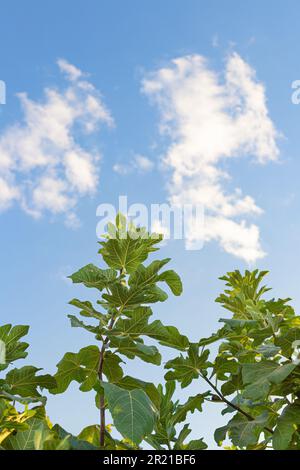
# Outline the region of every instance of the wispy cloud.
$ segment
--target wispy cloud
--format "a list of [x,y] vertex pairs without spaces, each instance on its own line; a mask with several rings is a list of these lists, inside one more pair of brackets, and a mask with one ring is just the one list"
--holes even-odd
[[154,166],[154,162],[147,157],[143,155],[137,154],[127,163],[117,163],[113,165],[113,170],[117,173],[121,175],[127,175],[137,171],[140,173],[147,173],[153,170]]
[[[222,167],[224,162],[231,158],[251,156],[260,164],[278,159],[277,132],[268,114],[264,86],[257,81],[254,70],[236,52],[227,58],[225,69],[222,77],[210,68],[205,58],[198,55],[180,57],[172,61],[172,63],[148,76],[143,83],[143,90],[160,108],[160,131],[171,141],[164,157],[164,163],[172,172],[168,187],[170,202],[175,205],[187,203],[202,204],[206,212],[204,232],[204,241],[217,240],[225,251],[250,262],[254,262],[265,254],[261,246],[259,229],[257,225],[248,223],[247,217],[263,213],[251,195],[244,196],[239,188],[227,191],[229,176]],[[203,233],[194,233],[187,242],[190,246],[199,238],[203,239]]]
[[49,88],[44,90],[44,98],[40,101],[32,101],[25,92],[18,94],[24,114],[23,121],[6,128],[0,135],[0,210],[6,210],[17,201],[26,212],[34,217],[39,217],[45,213],[63,214],[67,225],[77,226],[76,206],[80,198],[94,193],[98,185],[100,154],[96,151],[83,147],[80,138],[97,131],[102,124],[113,125],[113,120],[99,93],[83,72],[62,58],[58,62],[59,71],[66,77],[66,85],[63,89]]

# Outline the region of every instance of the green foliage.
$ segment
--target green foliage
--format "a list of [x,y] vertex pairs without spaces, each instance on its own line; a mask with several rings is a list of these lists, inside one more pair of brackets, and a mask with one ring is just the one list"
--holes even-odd
[[[56,386],[55,379],[48,375],[42,375],[38,373],[42,370],[32,366],[22,366],[24,367],[10,369],[4,376],[0,378],[0,444],[2,449],[11,449],[15,450],[24,449],[34,449],[34,437],[36,429],[40,426],[48,427],[44,406],[46,402],[46,398],[42,394],[43,389],[50,390]],[[27,356],[28,343],[19,341],[28,333],[29,327],[21,325],[12,327],[11,324],[0,326],[1,350],[1,357],[0,372],[9,369],[14,362]],[[17,410],[16,403],[19,405]]]
[[56,394],[64,392],[69,386],[72,381],[77,381],[80,385],[80,389],[83,391],[91,391],[97,380],[97,371],[99,360],[99,348],[96,346],[90,346],[83,348],[77,353],[66,353],[63,358],[59,363],[57,372],[55,376],[57,387],[51,392]]
[[[265,295],[270,289],[260,284],[268,272],[246,271],[243,276],[238,270],[220,278],[226,282],[226,290],[215,300],[232,314],[231,318],[221,319],[222,327],[210,337],[199,340],[198,346],[202,347],[200,355],[195,344],[191,345],[188,352],[168,362],[165,367],[171,370],[165,375],[166,380],[178,380],[183,388],[197,378],[205,381],[211,388],[211,401],[222,402],[227,405],[222,414],[233,414],[228,424],[215,431],[215,440],[220,446],[226,438],[230,440],[234,448],[251,450],[273,448],[279,450],[300,449],[300,420],[299,416],[300,404],[300,370],[298,348],[300,333],[300,319],[289,304],[289,299],[266,299]],[[217,356],[208,362],[209,350],[204,348],[215,342],[220,343]]]
[[206,361],[209,355],[209,351],[207,349],[199,354],[199,344],[190,344],[189,349],[185,357],[182,355],[166,363],[166,369],[174,369],[168,372],[165,376],[166,380],[176,380],[181,383],[181,387],[184,388],[188,386],[193,380],[198,378],[200,371],[206,369],[210,364]]
[[130,440],[134,444],[138,445],[144,438],[146,436],[152,432],[156,418],[156,411],[154,406],[145,392],[140,389],[126,390],[111,383],[104,383],[102,384],[107,401],[108,407],[110,411],[116,427],[123,437]]
[[1,343],[1,365],[2,375],[4,370],[9,369],[5,376],[0,377],[0,450],[60,450],[83,449],[97,449],[84,439],[72,436],[57,425],[53,426],[47,417],[45,408],[46,398],[43,394],[45,390],[53,392],[57,389],[56,379],[48,374],[44,375],[40,374],[41,369],[31,366],[24,366],[20,368],[10,368],[16,360],[25,358],[27,354],[28,343],[20,341],[27,333],[29,329],[27,326],[2,325],[0,329]]
[[[88,324],[75,315],[69,315],[72,327],[81,328],[93,335],[98,346],[91,344],[76,353],[67,352],[59,363],[55,376],[56,386],[50,393],[63,393],[73,381],[78,382],[80,390],[84,392],[94,390],[101,417],[100,427],[91,427],[80,436],[89,436],[89,442],[98,447],[110,449],[138,448],[144,439],[157,448],[205,448],[205,444],[200,440],[183,444],[190,431],[186,424],[177,437],[176,425],[185,420],[188,413],[201,408],[203,401],[202,395],[189,399],[187,403],[180,405],[172,402],[172,409],[165,415],[162,387],[156,387],[152,384],[124,375],[123,369],[129,360],[137,359],[149,364],[160,365],[162,358],[158,345],[192,353],[194,347],[189,345],[188,338],[180,333],[175,327],[165,325],[159,320],[152,321],[152,304],[163,302],[168,298],[167,287],[176,297],[182,293],[182,284],[179,276],[172,270],[164,270],[170,259],[156,260],[144,265],[151,253],[158,250],[157,244],[161,241],[162,237],[156,234],[149,235],[144,229],[136,228],[125,219],[122,215],[118,215],[115,225],[109,224],[108,233],[104,236],[99,253],[107,266],[99,267],[89,264],[70,276],[71,281],[96,289],[99,296],[97,302],[99,307],[95,308],[90,301],[74,299],[69,303],[79,309],[80,316],[90,319]],[[123,437],[122,441],[115,440],[107,431],[105,424],[105,409],[110,411],[114,425]],[[161,432],[161,412],[168,421],[171,434],[167,440],[158,438],[157,434]],[[197,361],[195,367],[203,366],[203,357]]]
[[6,369],[12,362],[27,356],[27,352],[26,351],[29,345],[27,343],[19,341],[22,338],[28,333],[29,327],[22,325],[12,327],[11,323],[6,325],[0,326],[1,353],[2,359],[0,365],[0,371]]
[[[0,379],[0,398],[15,402],[26,403],[37,402],[44,403],[45,400],[40,391],[44,389],[50,390],[56,386],[55,379],[48,375],[42,375],[38,374],[41,369],[31,366],[25,366],[21,368],[14,368],[8,371],[4,377]],[[4,325],[0,327],[0,335],[2,343],[2,359],[0,367],[2,371],[8,369],[16,360],[27,357],[27,352],[28,344],[19,340],[28,333],[28,326],[20,326]]]
[[179,450],[203,450],[207,447],[202,439],[194,440],[187,443],[185,441],[191,432],[188,424],[183,424],[186,420],[188,414],[197,411],[202,411],[202,406],[208,393],[200,394],[188,398],[186,402],[182,404],[177,400],[174,401],[174,395],[176,386],[175,381],[170,381],[166,383],[165,392],[161,384],[157,388],[157,399],[156,404],[158,412],[158,418],[156,421],[153,433],[146,439],[148,443],[152,445],[154,449],[161,450],[165,448]]
[[[122,215],[118,215],[115,225],[110,224],[99,251],[103,264],[101,268],[90,263],[69,277],[76,284],[81,284],[97,294],[95,305],[88,300],[72,299],[70,305],[78,309],[78,315],[68,314],[72,327],[81,329],[92,337],[90,343],[77,352],[66,352],[57,367],[54,378],[29,364],[16,369],[13,363],[26,357],[28,344],[22,340],[28,331],[28,326],[0,325],[0,450],[97,450],[101,449],[128,450],[140,449],[144,442],[158,450],[203,450],[207,447],[202,439],[190,439],[191,429],[187,421],[192,413],[201,413],[205,403],[224,403],[223,415],[228,423],[215,430],[214,437],[219,446],[230,440],[230,449],[253,450],[300,450],[300,318],[289,303],[290,299],[266,298],[270,289],[261,284],[267,271],[234,271],[221,278],[226,284],[226,289],[215,301],[228,311],[226,316],[220,319],[221,327],[209,337],[192,342],[175,327],[166,325],[159,319],[152,320],[152,307],[167,300],[169,293],[179,296],[182,292],[182,282],[174,270],[164,269],[171,259],[148,261],[149,256],[157,250],[162,237],[129,224]],[[52,425],[47,416],[45,390],[53,394],[64,393],[72,382],[76,382],[82,392],[95,392],[95,405],[100,411],[100,423],[87,426],[78,436],[71,435],[58,424]],[[162,366],[163,346],[175,351],[175,357],[165,363],[165,384],[156,385],[126,374],[126,366],[129,360],[142,361],[146,364]],[[205,392],[187,396],[182,403],[176,397],[176,386],[186,389],[193,383],[205,384]],[[122,437],[118,439],[112,435],[110,425],[105,425],[108,410],[114,426]],[[214,356],[209,348],[215,343],[218,348]]]
[[[220,345],[218,359],[224,365],[233,361],[237,364],[233,369],[227,368],[227,375],[219,378],[222,382],[221,389],[224,395],[235,395],[236,399],[240,404],[241,408],[252,416],[253,420],[249,422],[241,440],[237,439],[238,429],[242,420],[241,413],[237,412],[229,424],[228,434],[233,443],[240,448],[250,448],[258,445],[282,450],[294,448],[298,448],[300,443],[297,428],[299,421],[295,412],[298,408],[298,394],[300,390],[300,368],[297,360],[291,356],[297,351],[297,346],[292,344],[299,338],[300,319],[289,304],[289,299],[265,299],[264,295],[269,289],[259,284],[267,273],[255,271],[251,273],[246,271],[244,276],[237,272],[230,273],[224,278],[229,288],[216,300],[232,312],[235,323],[225,323],[225,341]],[[214,367],[213,374],[217,376],[218,372]]]

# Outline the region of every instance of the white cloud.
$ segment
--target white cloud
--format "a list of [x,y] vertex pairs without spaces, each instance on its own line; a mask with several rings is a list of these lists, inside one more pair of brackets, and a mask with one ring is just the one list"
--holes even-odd
[[6,128],[0,135],[0,210],[6,210],[16,200],[28,214],[38,217],[46,212],[54,214],[64,214],[67,225],[77,225],[76,206],[80,197],[94,194],[98,186],[99,170],[99,155],[97,151],[84,148],[80,141],[85,139],[87,135],[97,131],[101,125],[113,125],[113,119],[104,105],[100,94],[79,69],[60,58],[57,65],[68,81],[65,89],[48,88],[44,90],[44,99],[40,101],[32,101],[25,92],[18,94],[24,114],[23,121]]
[[94,165],[97,160],[95,155],[93,159],[89,153],[84,151],[81,149],[72,150],[65,155],[65,166],[66,176],[71,185],[82,194],[88,193],[93,191],[97,184],[97,172],[93,170],[95,170]]
[[[223,76],[210,69],[206,60],[201,56],[197,55],[181,57],[172,61],[170,65],[157,71],[143,81],[143,90],[160,108],[160,131],[171,141],[164,157],[164,164],[172,172],[168,187],[170,204],[202,204],[206,212],[204,234],[205,241],[217,240],[225,251],[250,262],[254,262],[265,255],[260,242],[259,228],[244,219],[249,216],[262,213],[251,196],[243,196],[240,189],[235,189],[230,194],[227,190],[229,175],[222,169],[224,162],[231,158],[251,156],[260,164],[277,159],[279,151],[276,144],[277,132],[268,114],[264,86],[257,81],[254,70],[236,52],[227,58]],[[187,241],[188,245],[197,239],[197,233],[193,233],[193,239]]]
[[18,189],[14,187],[15,186],[9,184],[9,182],[4,179],[0,177],[0,211],[9,208],[10,206],[14,201],[15,200],[19,198],[19,194]]
[[151,228],[151,233],[154,233],[163,235],[163,239],[160,243],[161,246],[165,245],[167,240],[170,238],[170,228],[165,225],[164,225],[162,221],[158,219],[156,219],[152,221]]
[[29,209],[33,213],[35,209],[37,217],[42,211],[47,210],[53,213],[58,213],[67,212],[75,206],[75,201],[72,197],[68,192],[68,188],[67,184],[65,180],[54,177],[49,176],[45,176],[40,179],[38,184],[32,191],[32,195],[33,205],[34,209]]
[[83,75],[83,72],[79,69],[73,65],[69,63],[65,60],[63,59],[59,59],[57,62],[59,67],[61,71],[65,73],[70,80],[76,80],[80,79]]
[[75,213],[69,212],[66,217],[65,224],[68,228],[70,228],[74,230],[78,229],[81,225],[81,223],[78,217]]
[[154,168],[154,162],[147,157],[143,155],[137,154],[127,163],[117,163],[113,165],[113,171],[114,171],[119,174],[124,176],[134,172],[137,171],[141,173],[147,173],[153,170]]
[[143,172],[148,172],[153,170],[154,164],[149,158],[142,155],[137,155],[136,154],[134,163],[135,165],[139,170]]
[[127,175],[132,172],[132,167],[129,165],[127,164],[117,163],[113,165],[113,171],[123,176]]

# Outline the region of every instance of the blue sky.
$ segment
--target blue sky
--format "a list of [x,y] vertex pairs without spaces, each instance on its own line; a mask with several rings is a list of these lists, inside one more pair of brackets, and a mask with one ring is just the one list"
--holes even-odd
[[[183,175],[183,185],[174,182],[171,177],[178,173],[178,165],[186,152],[196,176],[192,189],[199,189],[204,181],[207,190],[218,190],[215,196],[232,195],[231,205],[243,198],[233,191],[240,187],[244,196],[249,196],[263,212],[248,209],[237,218],[258,227],[259,248],[267,254],[250,265],[270,270],[269,282],[274,288],[274,295],[292,298],[296,308],[300,301],[298,288],[299,232],[299,141],[300,107],[291,103],[291,83],[300,78],[300,62],[297,54],[299,5],[297,1],[260,2],[180,0],[134,0],[39,2],[1,1],[0,52],[1,56],[0,79],[5,81],[7,88],[6,106],[0,106],[0,174],[11,189],[0,185],[0,203],[9,194],[9,203],[3,205],[0,215],[1,271],[1,322],[31,324],[31,361],[51,372],[66,350],[75,351],[90,341],[84,333],[70,328],[66,316],[71,310],[67,303],[71,298],[91,295],[65,281],[65,276],[88,262],[97,263],[96,208],[102,202],[116,203],[120,194],[128,194],[129,202],[160,203],[179,195],[184,198],[190,180]],[[235,256],[231,232],[224,241],[224,225],[213,224],[211,239],[201,251],[187,251],[182,241],[172,241],[162,248],[161,255],[173,257],[173,265],[183,278],[184,292],[182,297],[155,307],[155,311],[166,324],[175,324],[195,341],[218,327],[218,317],[225,315],[213,301],[223,286],[218,277],[229,270],[247,268],[245,256]],[[28,142],[28,155],[36,159],[37,139],[43,140],[50,108],[46,108],[45,88],[53,90],[67,101],[74,123],[72,130],[64,121],[61,127],[71,132],[71,138],[59,147],[46,149],[51,158],[61,158],[66,146],[71,153],[66,181],[65,199],[59,199],[60,212],[51,192],[47,205],[41,197],[53,184],[44,178],[55,178],[62,171],[60,162],[46,173],[19,153],[18,143]],[[245,132],[244,142],[225,145],[230,158],[224,159],[213,146],[211,166],[206,167],[203,160],[193,160],[191,147],[183,147],[183,155],[177,151],[162,169],[161,161],[178,141],[187,146],[193,144],[182,137],[188,121],[188,134],[202,125],[201,103],[213,107],[208,122],[221,117],[220,130],[232,132],[233,140]],[[74,432],[97,420],[92,396],[81,394],[73,385],[65,396],[49,397],[49,416]],[[224,71],[232,66],[232,80],[236,79],[234,99],[241,98],[242,113],[251,137],[231,115],[240,111],[227,105],[220,115],[213,112],[221,103],[203,87],[195,98],[195,107],[190,107],[191,89],[185,75],[179,77],[179,65],[171,62],[177,58],[188,67],[196,82],[210,74],[229,100],[232,81],[225,83]],[[210,405],[203,415],[192,416],[194,435],[203,435],[212,448],[214,427],[222,423],[217,405]],[[159,374],[156,368],[138,363],[127,370],[149,380],[156,380]],[[76,172],[75,152],[93,165],[81,173],[87,177],[82,181]],[[261,102],[255,103],[256,94],[245,95],[254,83],[262,93],[268,117],[262,118]],[[225,171],[230,177],[207,183],[205,168]],[[97,101],[97,117],[89,110],[80,108],[80,100],[87,100],[90,95]],[[81,90],[69,64],[86,73],[78,79],[95,87]],[[171,115],[169,135],[158,132],[167,110]],[[160,86],[160,92],[145,91],[145,80]],[[171,82],[166,83],[159,73],[163,68],[172,72]],[[141,155],[151,162],[147,171],[136,162]],[[243,251],[248,249],[248,232],[241,232]],[[224,217],[224,203],[214,214],[214,221]],[[191,57],[204,57],[207,62],[198,66]],[[185,107],[182,116],[176,100],[178,95]],[[27,93],[29,101],[23,97],[23,109],[18,93]],[[202,388],[201,384],[191,386],[191,394]],[[65,97],[68,87],[74,95],[74,100]],[[253,100],[244,110],[246,97]],[[8,151],[10,163],[4,167]],[[249,68],[257,75],[249,77]],[[223,127],[223,118],[231,123]],[[101,172],[95,180],[94,170]],[[242,62],[229,62],[238,57]],[[262,119],[256,127],[257,115]],[[36,103],[41,106],[35,115]],[[187,94],[179,96],[178,89]],[[50,123],[57,122],[55,114]],[[236,219],[227,215],[226,221]],[[267,144],[266,152],[260,147]]]

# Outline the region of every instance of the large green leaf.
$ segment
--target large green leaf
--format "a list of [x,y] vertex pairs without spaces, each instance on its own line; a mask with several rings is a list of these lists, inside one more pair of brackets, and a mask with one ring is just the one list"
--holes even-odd
[[128,337],[132,339],[136,339],[140,336],[147,336],[158,341],[161,344],[173,348],[181,350],[185,350],[188,348],[189,344],[187,337],[181,335],[175,327],[171,326],[164,326],[158,319],[149,324],[149,318],[152,313],[151,309],[147,307],[141,307],[127,314],[128,318],[126,319],[120,318],[112,332],[107,332],[111,336],[119,336]]
[[256,363],[244,364],[242,367],[242,374],[243,382],[246,386],[245,390],[243,394],[245,398],[249,398],[253,400],[257,400],[265,398],[269,392],[272,384],[279,384],[287,378],[291,373],[295,369],[296,365],[292,363],[281,365],[272,361],[262,361]]
[[230,355],[223,353],[225,354],[221,354],[215,359],[214,366],[214,375],[215,373],[217,379],[223,381],[229,380],[228,379],[228,374],[233,374],[233,375],[237,374],[240,368],[240,365],[238,361],[233,359],[229,360],[227,359],[230,359]]
[[124,376],[117,384],[120,388],[124,388],[126,390],[142,389],[148,396],[150,400],[154,405],[157,409],[159,408],[161,399],[160,395],[157,389],[153,383],[148,382],[129,376]]
[[230,332],[229,331],[226,327],[223,327],[209,337],[205,338],[201,338],[199,341],[199,346],[206,346],[212,344],[221,340],[229,336]]
[[107,265],[114,269],[129,273],[133,273],[139,266],[142,263],[146,260],[149,254],[157,249],[153,246],[161,241],[161,237],[156,238],[152,238],[146,235],[144,231],[140,234],[145,237],[138,236],[140,232],[129,232],[131,231],[125,233],[123,239],[118,238],[110,239],[104,242],[101,242],[102,247],[99,251]]
[[18,412],[16,408],[8,401],[6,399],[0,398],[0,444],[11,434],[17,431],[22,431],[27,429],[26,421],[33,417],[37,414],[38,410],[37,408],[33,409],[27,409],[23,412]]
[[123,361],[122,360],[118,355],[111,352],[112,351],[110,351],[105,352],[105,353],[103,365],[103,372],[109,382],[113,382],[111,383],[117,382],[122,379],[123,375],[123,371],[120,365]]
[[282,354],[289,358],[293,354],[294,350],[294,345],[293,347],[294,342],[300,341],[300,328],[290,328],[286,333],[281,336],[276,337],[275,343],[276,345],[277,346],[281,348]]
[[83,283],[86,287],[99,289],[100,291],[109,286],[114,282],[117,276],[116,270],[108,269],[103,270],[99,268],[92,264],[89,264],[79,270],[70,276],[69,276],[73,283]]
[[189,348],[187,356],[185,357],[182,355],[172,360],[168,361],[166,365],[166,369],[174,369],[168,372],[165,376],[165,380],[176,380],[180,382],[182,388],[187,387],[193,380],[198,378],[202,370],[206,368],[210,365],[207,361],[210,352],[206,350],[199,355],[199,346],[196,344],[191,344]]
[[159,417],[157,421],[156,421],[154,433],[151,437],[155,439],[155,441],[161,445],[167,445],[174,438],[176,434],[174,418],[174,412],[176,409],[176,405],[173,400],[173,396],[175,392],[176,386],[175,382],[170,381],[165,384],[165,391],[161,384],[157,385],[157,390],[159,397],[157,408],[159,412]]
[[44,450],[46,441],[48,441],[48,442],[52,440],[52,434],[48,426],[42,421],[39,427],[35,430],[33,438],[34,445],[34,449],[37,450]]
[[178,274],[173,270],[169,270],[159,275],[158,282],[163,282],[167,283],[167,284],[173,293],[174,295],[178,296],[182,294],[183,289],[182,282]]
[[105,322],[105,315],[104,315],[96,310],[94,308],[91,302],[87,301],[81,301],[77,299],[73,299],[68,303],[80,309],[81,309],[80,314],[81,315],[85,317],[91,317],[95,318],[101,322]]
[[68,317],[70,321],[72,327],[77,328],[81,328],[92,333],[96,335],[100,334],[101,332],[100,328],[97,326],[90,325],[85,323],[77,318],[76,316],[72,315],[68,315]]
[[146,436],[151,433],[154,427],[157,412],[154,407],[154,406],[145,392],[139,389],[129,390],[125,390],[115,385],[101,382],[103,387],[108,406],[113,418],[114,424],[119,432],[126,438],[138,445],[144,438]]
[[4,369],[12,362],[19,359],[24,358],[28,355],[26,351],[29,345],[24,342],[20,342],[19,340],[28,333],[29,327],[24,325],[19,325],[12,327],[12,324],[7,324],[0,327],[0,340],[5,344],[6,354],[6,364],[0,364],[0,370]]
[[10,386],[6,385],[5,386],[6,390],[2,388],[1,388],[4,384],[0,382],[0,397],[6,399],[10,401],[19,403],[25,405],[36,403],[41,403],[39,404],[45,405],[47,401],[47,398],[43,396],[29,396],[23,397],[19,395],[10,393],[6,391],[9,387]]
[[6,449],[17,450],[35,450],[35,443],[36,433],[44,433],[50,431],[45,421],[34,417],[26,422],[27,429],[23,431],[19,431],[15,434],[6,439],[4,444]]
[[56,394],[63,393],[68,387],[72,381],[76,381],[81,384],[80,390],[85,391],[90,391],[96,383],[98,375],[98,368],[100,352],[98,346],[89,346],[84,348],[83,348],[77,353],[66,353],[57,366],[58,368],[57,372],[54,377],[57,383],[57,387],[50,392]]
[[119,307],[123,310],[131,308],[138,306],[143,303],[146,303],[148,300],[144,292],[138,289],[134,288],[126,288],[128,287],[119,283],[111,286],[109,294],[103,294],[103,299],[107,300],[108,306]]
[[[71,446],[70,437],[68,436],[62,439],[56,438],[51,432],[49,436],[47,436],[43,441],[44,435],[40,436],[40,432],[38,430],[35,434],[35,446],[36,450],[39,450],[38,446],[41,446],[41,450],[55,451],[61,451],[72,450]],[[42,439],[41,441],[39,440]]]
[[[148,443],[158,450],[163,450],[166,445],[169,449],[174,442],[174,449],[186,449],[189,444],[184,444],[184,441],[191,432],[188,425],[186,424],[176,437],[178,430],[178,423],[185,421],[188,413],[193,413],[196,409],[202,412],[202,404],[207,393],[198,395],[191,397],[183,404],[179,404],[178,400],[173,400],[174,392],[175,394],[176,385],[174,381],[168,381],[165,385],[165,390],[161,384],[158,385],[157,390],[159,396],[159,400],[157,400],[158,418],[155,424],[154,432],[146,438]],[[197,442],[193,442],[193,446],[197,446]],[[201,448],[202,448],[202,444],[198,443]]]
[[100,426],[98,425],[91,425],[87,427],[86,427],[82,430],[78,436],[78,439],[81,440],[88,442],[94,446],[99,448],[100,436]]
[[160,274],[159,273],[163,266],[171,260],[168,258],[166,259],[153,261],[150,265],[146,267],[142,265],[139,266],[137,270],[133,272],[129,278],[128,284],[132,287],[141,290],[141,291],[146,290],[158,282],[165,282],[170,288],[174,295],[180,295],[182,292],[182,283],[178,275],[175,271],[171,270],[166,271]]
[[287,449],[290,445],[293,435],[296,432],[297,428],[300,424],[300,403],[295,403],[286,406],[281,415],[278,419],[276,428],[275,428],[273,436],[273,446],[275,450],[283,450]]
[[207,445],[203,440],[203,438],[199,438],[201,439],[192,440],[187,444],[184,447],[185,450],[203,450],[207,449],[208,446]]
[[159,278],[158,273],[162,268],[164,266],[170,261],[170,257],[166,259],[153,261],[150,265],[146,267],[141,264],[130,276],[128,282],[129,286],[135,287],[141,290],[145,289],[151,285],[157,282]]
[[[107,306],[120,307],[122,311],[138,307],[142,304],[144,305],[159,302],[164,302],[168,297],[165,291],[164,291],[155,284],[149,286],[141,290],[139,287],[133,287],[129,288],[121,284],[116,284],[113,286],[111,286],[109,294],[103,294],[103,299],[107,300]],[[104,302],[98,302],[102,304]]]
[[186,438],[188,437],[191,432],[191,429],[190,429],[188,424],[185,424],[179,434],[176,440],[175,441],[174,450],[204,450],[207,448],[207,444],[203,441],[203,438],[195,440],[193,440],[187,443],[185,443]]
[[158,350],[155,346],[149,346],[144,344],[141,340],[135,341],[128,337],[110,336],[110,348],[116,348],[118,353],[124,355],[130,359],[135,359],[133,358],[138,357],[146,362],[155,364],[160,366],[161,362],[161,356]]
[[225,440],[227,432],[234,445],[240,448],[244,448],[251,445],[255,445],[258,441],[261,433],[264,429],[268,422],[268,413],[264,413],[252,420],[247,419],[244,415],[237,413],[229,422],[226,426],[216,429],[214,437],[219,446]]
[[81,439],[80,435],[76,437],[69,433],[65,430],[59,425],[55,424],[52,429],[52,431],[56,433],[57,437],[61,440],[68,439],[68,442],[71,450],[97,450],[97,447],[91,443],[84,439]]
[[41,396],[37,388],[44,389],[50,390],[56,388],[56,381],[52,376],[48,375],[36,375],[41,369],[31,366],[25,366],[19,369],[14,369],[9,372],[6,376],[6,382],[8,386],[6,390],[13,394],[17,394],[23,397],[39,397]]
[[176,410],[173,415],[172,420],[173,424],[176,424],[186,420],[187,414],[190,413],[194,413],[196,409],[197,410],[202,413],[202,406],[208,393],[204,393],[202,394],[200,393],[196,395],[189,397],[187,401],[181,405],[177,405]]

